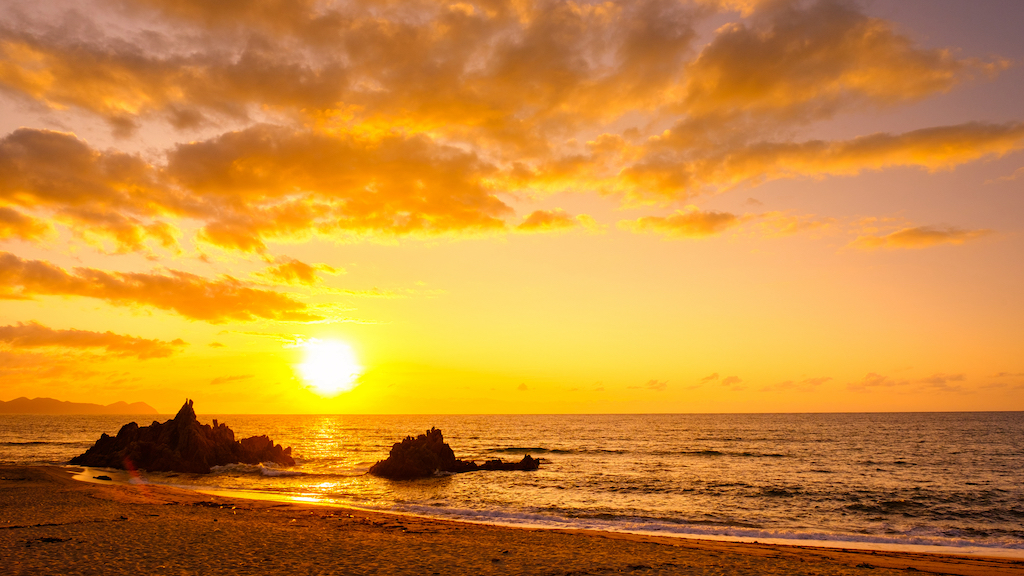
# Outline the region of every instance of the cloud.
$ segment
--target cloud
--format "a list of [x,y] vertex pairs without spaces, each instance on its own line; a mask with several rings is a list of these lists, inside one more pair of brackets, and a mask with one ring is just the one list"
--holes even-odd
[[742,382],[742,379],[736,376],[730,376],[721,380],[721,385],[725,386],[729,386],[738,384]]
[[201,40],[193,35],[191,48],[167,53],[173,42],[164,42],[159,50],[147,50],[148,46],[106,38],[93,29],[93,37],[77,38],[66,29],[57,34],[50,30],[37,34],[0,28],[0,89],[31,98],[54,110],[73,107],[93,113],[106,120],[115,136],[130,137],[146,118],[161,117],[178,129],[190,129],[209,123],[209,116],[225,119],[247,119],[257,103],[270,107],[327,109],[343,99],[346,71],[339,63],[327,57],[318,67],[299,59],[300,53],[253,38],[235,52],[218,49],[210,36]]
[[685,210],[667,217],[646,216],[633,220],[619,221],[619,227],[637,233],[652,232],[675,238],[701,238],[720,234],[726,230],[737,225],[741,222],[741,218],[731,213],[708,210],[703,211],[694,206],[690,206]]
[[709,375],[701,379],[700,382],[701,384],[705,384],[719,380],[719,375],[717,372]]
[[20,128],[0,139],[0,199],[26,206],[45,206],[51,208],[92,208],[98,211],[102,208],[152,214],[157,212],[153,205],[166,206],[172,204],[159,180],[159,175],[150,164],[138,156],[116,151],[101,152],[92,148],[73,134],[48,130]]
[[117,306],[147,306],[173,311],[189,319],[218,323],[233,321],[250,321],[260,318],[289,321],[313,321],[323,318],[311,312],[306,305],[285,294],[267,290],[249,287],[243,282],[227,276],[212,280],[181,271],[168,270],[166,274],[109,272],[83,267],[75,268],[71,273],[46,261],[22,259],[10,253],[0,251],[0,298],[30,298],[37,295],[81,296],[100,299]]
[[989,235],[994,232],[986,229],[966,230],[949,226],[919,226],[921,227],[906,228],[881,236],[862,235],[852,242],[851,246],[869,250],[874,249],[913,249],[924,248],[942,244],[952,244],[957,245]]
[[523,232],[545,232],[569,229],[581,226],[585,226],[592,229],[596,228],[596,223],[589,215],[578,215],[574,217],[563,210],[558,208],[551,210],[536,210],[529,214],[521,223],[516,226],[516,230]]
[[651,379],[644,384],[644,387],[651,390],[660,391],[664,391],[667,387],[669,381],[660,381],[655,379]]
[[903,166],[934,170],[951,168],[957,165],[990,156],[999,156],[1024,147],[1024,123],[993,124],[967,123],[958,125],[927,128],[899,134],[878,133],[839,141],[812,140],[801,142],[780,142],[764,141],[728,147],[724,151],[705,153],[681,136],[669,131],[650,142],[641,160],[623,170],[622,177],[629,185],[632,194],[645,197],[687,198],[709,190],[729,189],[744,183],[756,184],[784,178],[835,176],[851,176],[867,171]]
[[[58,222],[68,227],[76,237],[96,246],[111,240],[118,252],[141,251],[148,240],[175,252],[179,251],[176,228],[163,219],[168,217],[190,215],[193,201],[163,184],[159,171],[138,156],[115,151],[100,152],[70,133],[20,128],[0,139],[0,201],[43,215],[46,220]],[[39,231],[44,224],[7,208],[0,209],[0,222],[18,223],[19,229]],[[29,238],[40,238],[41,234],[30,234]]]
[[762,213],[751,220],[757,220],[756,227],[763,236],[774,237],[786,236],[806,232],[823,231],[837,224],[838,220],[834,218],[809,215],[794,215],[778,211]]
[[104,348],[108,354],[119,356],[134,356],[139,359],[162,358],[177,353],[186,343],[179,338],[169,342],[156,339],[148,339],[116,334],[109,331],[104,333],[73,329],[57,330],[33,322],[4,326],[0,326],[0,341],[12,348],[39,348],[44,347],[75,348]]
[[369,140],[352,134],[325,134],[261,125],[208,140],[180,145],[168,154],[167,173],[178,185],[203,198],[210,209],[204,210],[207,221],[202,233],[205,240],[219,246],[249,251],[262,251],[264,239],[303,237],[314,231],[325,234],[348,231],[392,235],[498,230],[506,226],[501,218],[513,211],[493,194],[487,179],[496,169],[473,154],[438,143],[424,136],[387,135]]
[[100,372],[84,368],[79,358],[70,359],[67,355],[20,351],[13,351],[0,349],[0,375],[5,385],[14,386],[19,385],[38,390],[38,386],[42,383],[64,383],[68,381],[81,382],[97,376]]
[[[631,110],[655,108],[675,86],[692,43],[697,12],[693,7],[670,0],[591,4],[536,2],[480,5],[420,2],[413,5],[360,1],[341,3],[283,2],[217,3],[165,0],[136,0],[176,18],[160,28],[169,37],[155,50],[142,50],[143,40],[108,39],[92,30],[94,37],[52,31],[39,22],[40,33],[6,30],[0,39],[7,65],[0,69],[0,86],[55,108],[73,106],[104,116],[116,130],[131,131],[141,117],[161,115],[180,127],[191,127],[209,115],[245,118],[261,106],[294,111],[318,121],[403,127],[407,130],[441,132],[523,148],[543,149],[544,132],[586,119],[616,117]],[[152,16],[140,16],[140,21],[152,26]]]
[[868,391],[872,389],[885,388],[890,388],[907,385],[910,382],[906,380],[897,381],[885,376],[874,373],[868,373],[861,381],[847,384],[848,389],[855,391]]
[[525,391],[529,390],[528,386],[524,383],[520,383],[517,387],[518,392],[519,391]]
[[280,264],[269,267],[258,275],[273,281],[284,284],[312,286],[323,282],[316,272],[320,271],[332,274],[338,274],[344,271],[322,264],[310,265],[294,259],[287,259]]
[[[184,234],[223,249],[269,254],[268,242],[300,241],[315,236],[362,239],[598,228],[591,218],[541,209],[513,224],[505,197],[529,198],[560,191],[608,194],[627,202],[671,202],[777,179],[845,176],[902,166],[942,169],[1024,148],[1024,125],[971,123],[832,141],[799,139],[798,132],[810,124],[846,111],[911,102],[999,72],[1006,63],[957,57],[953,50],[918,47],[891,23],[867,16],[854,2],[795,2],[638,0],[630,2],[404,3],[259,0],[213,3],[196,0],[125,0],[119,30],[85,20],[80,26],[54,25],[72,17],[25,10],[17,26],[0,24],[0,89],[49,108],[59,118],[70,108],[104,118],[121,135],[159,120],[202,135],[170,149],[139,154],[96,149],[71,134],[25,128],[0,139],[0,206],[16,211],[0,217],[0,235],[39,240],[38,221],[68,227],[75,239],[112,253],[178,251]],[[619,224],[627,229],[689,239],[720,234],[747,216],[690,209],[666,217],[650,216]],[[827,219],[762,214],[764,233],[775,236],[828,227]],[[717,19],[727,22],[695,53],[695,30]]]
[[244,375],[224,376],[213,378],[210,382],[211,385],[217,385],[225,383],[249,379],[254,378],[254,374],[248,374]]
[[189,219],[203,224],[198,238],[222,248],[261,252],[266,250],[265,240],[304,239],[315,233],[329,236],[347,232],[395,235],[503,230],[511,209],[496,197],[490,179],[497,169],[473,155],[422,136],[386,135],[370,139],[349,134],[322,134],[276,126],[260,125],[207,140],[179,145],[169,151],[167,167],[153,166],[138,156],[113,151],[101,152],[71,134],[43,130],[19,129],[0,140],[0,200],[52,215],[82,240],[114,240],[118,252],[140,250],[148,240],[177,252],[179,231],[167,220]]
[[712,40],[687,67],[682,106],[693,116],[713,116],[750,111],[800,118],[829,115],[840,105],[860,101],[885,104],[918,99],[934,93],[947,91],[973,71],[986,72],[1006,65],[1000,62],[987,63],[971,60],[957,60],[950,50],[915,48],[907,36],[899,35],[887,21],[863,15],[852,2],[819,1],[810,3],[784,2],[765,3],[748,22],[733,22],[720,27]]
[[796,381],[792,380],[784,381],[773,385],[762,387],[761,391],[767,392],[774,391],[788,391],[811,392],[815,391],[823,384],[831,380],[831,377],[815,377]]
[[950,392],[957,392],[964,391],[962,387],[953,383],[966,381],[966,374],[948,374],[938,373],[927,377],[916,380],[915,382],[924,386],[920,387],[931,390]]
[[861,381],[847,384],[848,390],[864,392],[879,389],[907,389],[912,387],[917,390],[923,391],[963,392],[963,387],[951,383],[966,381],[966,376],[962,374],[948,374],[938,373],[925,378],[896,380],[889,377],[875,373],[869,373]]
[[1016,170],[1011,174],[1007,176],[1002,176],[994,179],[986,180],[984,184],[992,184],[1002,182],[1013,181],[1019,178],[1024,177],[1024,166]]
[[50,236],[53,231],[52,226],[45,222],[25,215],[9,207],[0,206],[0,240],[15,238],[26,240],[39,240]]

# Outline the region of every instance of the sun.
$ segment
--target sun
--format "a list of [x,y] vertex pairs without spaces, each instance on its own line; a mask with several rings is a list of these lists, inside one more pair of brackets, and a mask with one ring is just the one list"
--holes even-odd
[[305,359],[297,368],[303,379],[314,391],[323,396],[330,396],[351,390],[357,385],[357,380],[363,370],[350,346],[344,342],[333,340],[321,340],[313,338],[300,344],[305,353]]

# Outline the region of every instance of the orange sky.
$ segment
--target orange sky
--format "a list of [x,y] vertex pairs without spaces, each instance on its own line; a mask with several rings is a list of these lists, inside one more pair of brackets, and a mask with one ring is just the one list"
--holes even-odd
[[1024,45],[1018,33],[1024,6],[1015,0],[968,3],[952,0],[877,2],[754,0],[509,1],[125,0],[13,2],[0,18],[0,398],[42,396],[85,402],[143,401],[170,413],[188,396],[206,413],[508,413],[1024,410]]

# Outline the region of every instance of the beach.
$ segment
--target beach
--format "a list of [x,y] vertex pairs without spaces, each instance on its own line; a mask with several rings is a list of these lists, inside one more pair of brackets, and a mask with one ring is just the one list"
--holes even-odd
[[0,550],[4,574],[108,574],[132,572],[142,574],[516,574],[573,575],[598,574],[750,574],[824,575],[936,573],[972,576],[1024,575],[1024,561],[1009,559],[911,553],[856,551],[634,535],[593,531],[525,529],[366,511],[334,506],[224,497],[157,485],[77,481],[71,475],[77,469],[48,466],[4,466],[0,468]]

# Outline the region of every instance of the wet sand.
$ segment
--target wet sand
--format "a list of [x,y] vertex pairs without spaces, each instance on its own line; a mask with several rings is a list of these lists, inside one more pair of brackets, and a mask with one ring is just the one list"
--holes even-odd
[[78,482],[63,467],[0,467],[0,574],[228,574],[531,575],[571,576],[621,574],[648,575],[900,575],[928,573],[973,576],[1024,575],[1024,562],[1018,560],[911,553],[855,551],[793,546],[736,543],[565,530],[535,530],[446,521],[314,505],[221,497],[159,486]]

